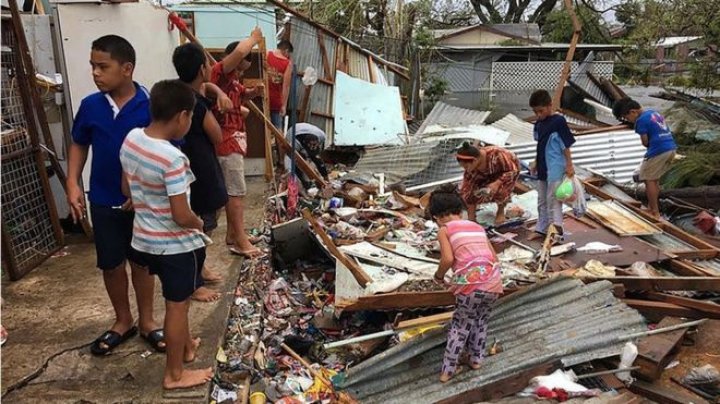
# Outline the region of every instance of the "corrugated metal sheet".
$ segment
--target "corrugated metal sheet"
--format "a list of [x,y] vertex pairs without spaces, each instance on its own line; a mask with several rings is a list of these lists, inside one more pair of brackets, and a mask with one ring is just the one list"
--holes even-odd
[[597,76],[594,63],[594,52],[591,51],[580,65],[574,70],[569,79],[571,81],[587,92],[588,94],[592,96],[598,101],[607,106],[612,106],[613,100],[598,86],[590,79],[587,73],[591,73]]
[[664,233],[645,236],[639,236],[639,238],[659,248],[660,250],[670,252],[677,252],[696,251],[697,248],[667,233],[663,232]]
[[525,38],[535,41],[540,42],[542,37],[540,29],[537,23],[510,23],[508,24],[495,24],[490,26],[490,28],[494,29],[513,36]]
[[706,260],[696,261],[692,263],[706,270],[707,271],[714,273],[716,276],[720,276],[720,260],[717,259],[713,260]]
[[519,118],[511,113],[501,119],[491,124],[493,127],[507,131],[510,135],[508,142],[510,144],[518,144],[532,142],[533,140],[533,129],[534,125]]
[[420,134],[424,133],[428,127],[434,127],[439,126],[445,128],[463,127],[473,125],[482,125],[490,114],[490,111],[479,111],[461,108],[450,105],[443,102],[437,102],[431,112],[426,116],[422,126],[418,129],[417,133]]
[[[463,169],[457,164],[454,154],[454,149],[462,143],[461,138],[452,140],[421,144],[415,144],[369,150],[359,161],[355,169],[360,172],[385,173],[387,178],[400,179],[407,186],[412,186],[459,177],[463,175]],[[573,160],[576,166],[595,171],[619,183],[631,181],[633,172],[642,161],[646,150],[639,138],[634,132],[628,130],[579,136],[572,148]],[[522,160],[528,162],[535,159],[536,151],[536,142],[506,146]],[[405,156],[414,156],[407,161]]]
[[624,342],[632,335],[647,328],[641,315],[612,296],[612,285],[608,282],[598,282],[586,285],[576,279],[556,278],[515,293],[500,300],[492,314],[489,325],[489,341],[497,340],[503,348],[503,352],[486,358],[481,369],[462,372],[446,383],[438,383],[446,332],[436,332],[394,347],[348,370],[345,388],[364,403],[399,403],[432,402],[452,398],[468,390],[480,388],[488,384],[534,366],[560,359],[567,366],[620,354]]
[[357,78],[370,82],[370,72],[369,68],[367,55],[355,49],[351,48],[348,54],[348,71],[351,76]]

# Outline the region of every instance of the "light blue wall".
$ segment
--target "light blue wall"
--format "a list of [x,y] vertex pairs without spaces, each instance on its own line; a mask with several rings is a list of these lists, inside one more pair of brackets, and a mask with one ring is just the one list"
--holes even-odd
[[195,34],[203,45],[207,48],[225,48],[230,42],[248,37],[251,31],[256,25],[260,26],[266,41],[266,49],[273,49],[277,46],[274,8],[260,4],[256,4],[252,6],[230,5],[222,5],[216,4],[210,5],[186,4],[171,7],[176,11],[193,11],[195,18]]

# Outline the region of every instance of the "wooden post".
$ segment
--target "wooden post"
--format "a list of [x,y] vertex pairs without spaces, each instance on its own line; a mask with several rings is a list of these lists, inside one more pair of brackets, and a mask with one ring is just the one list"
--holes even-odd
[[[264,88],[263,95],[263,112],[265,117],[268,117],[270,113],[269,94],[269,87],[267,57],[267,51],[264,36],[258,45],[262,63],[261,68],[261,77],[263,81]],[[267,182],[273,181],[274,179],[272,137],[270,126],[274,126],[271,121],[264,120],[265,136],[265,178]]]
[[565,6],[572,20],[573,26],[573,33],[567,55],[562,70],[561,76],[554,94],[553,101],[553,108],[555,111],[559,107],[563,89],[570,73],[570,68],[581,32],[581,25],[573,7],[572,0],[564,0]]
[[322,239],[323,243],[332,255],[346,267],[350,271],[361,286],[363,287],[372,282],[372,278],[354,261],[337,248],[333,241],[322,228],[306,207],[302,212],[303,216],[310,224],[316,234]]
[[[253,101],[248,101],[247,105],[251,111],[257,115],[260,119],[263,119],[270,128],[275,137],[276,144],[287,153],[292,153],[292,146],[287,141],[283,135],[270,121],[257,106]],[[313,179],[320,188],[325,188],[328,184],[318,172],[304,160],[300,154],[296,151],[295,154],[296,163],[301,170],[312,179]]]

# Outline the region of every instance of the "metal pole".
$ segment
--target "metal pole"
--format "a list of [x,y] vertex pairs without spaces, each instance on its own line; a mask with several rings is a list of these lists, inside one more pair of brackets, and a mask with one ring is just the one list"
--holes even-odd
[[385,337],[394,335],[397,332],[394,330],[388,330],[375,333],[360,336],[330,343],[322,345],[324,349],[328,350],[355,343],[357,343],[369,340]]
[[699,320],[693,321],[675,325],[657,329],[628,335],[622,338],[623,341],[648,336],[654,335],[677,330],[680,329],[687,328],[701,324],[707,321],[709,319],[701,319]]

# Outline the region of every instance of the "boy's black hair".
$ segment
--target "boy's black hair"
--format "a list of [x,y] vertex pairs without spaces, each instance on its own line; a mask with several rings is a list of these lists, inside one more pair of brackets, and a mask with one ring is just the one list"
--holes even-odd
[[172,61],[180,80],[186,83],[192,82],[198,75],[202,66],[204,66],[206,62],[206,56],[202,47],[194,43],[186,43],[175,48],[173,54]]
[[291,53],[294,52],[294,48],[291,42],[287,40],[282,40],[278,42],[277,48],[282,50],[286,50]]
[[453,214],[460,215],[465,208],[464,202],[460,196],[455,185],[451,184],[447,184],[439,188],[431,194],[428,208],[428,212],[432,218],[438,218]]
[[613,114],[616,118],[620,120],[632,110],[638,109],[642,108],[640,104],[636,101],[628,97],[626,97],[621,99],[614,103],[613,108]]
[[548,106],[552,105],[552,98],[548,91],[543,89],[539,89],[532,93],[529,100],[529,105],[531,108]]
[[[239,41],[234,41],[227,45],[224,51],[224,55],[227,56],[231,54],[235,49],[239,43]],[[248,62],[252,62],[252,51],[245,56],[244,60]]]
[[135,67],[136,59],[136,54],[132,45],[123,37],[116,35],[105,35],[93,41],[91,47],[92,50],[109,53],[111,58],[122,64],[126,63],[130,63]]
[[461,146],[457,149],[456,148],[456,153],[463,156],[478,157],[480,154],[479,149],[468,142],[463,142]]
[[193,111],[195,104],[195,97],[192,88],[187,84],[179,80],[163,80],[156,83],[152,88],[150,94],[150,108],[151,116],[154,121],[161,121],[166,122],[171,120],[179,113],[183,111]]

